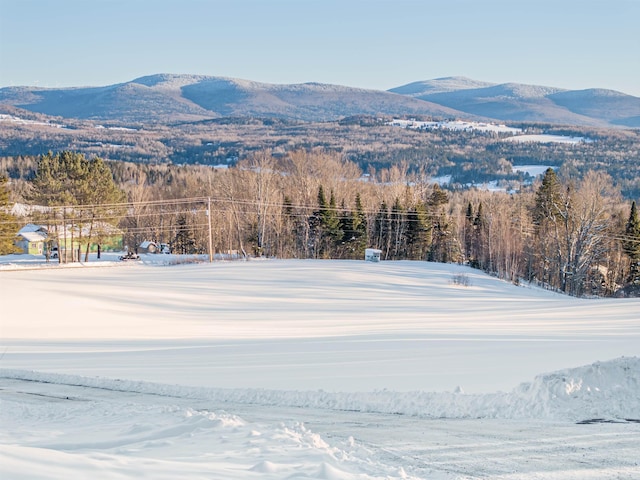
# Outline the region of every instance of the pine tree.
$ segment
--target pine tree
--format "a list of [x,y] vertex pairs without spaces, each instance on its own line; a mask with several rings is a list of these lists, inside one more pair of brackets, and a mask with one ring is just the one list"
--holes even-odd
[[196,241],[192,231],[187,222],[186,215],[180,215],[177,220],[176,229],[176,234],[171,245],[172,252],[179,254],[193,254],[197,253]]
[[387,204],[383,201],[375,218],[373,232],[375,247],[383,251],[382,258],[384,259],[388,258],[390,243],[390,236],[389,213]]
[[626,225],[624,237],[622,244],[625,254],[629,256],[630,260],[630,266],[629,283],[636,285],[640,285],[640,218],[638,215],[636,203],[637,202],[633,201],[631,207],[630,215]]
[[114,207],[114,204],[125,202],[126,196],[123,191],[118,188],[113,179],[112,173],[102,159],[95,157],[89,161],[86,176],[80,183],[78,196],[80,205],[91,205],[87,208],[83,208],[85,218],[88,218],[88,234],[86,240],[85,262],[89,261],[89,250],[94,236],[99,244],[106,234],[101,228],[96,228],[97,218],[104,222],[110,220],[114,225],[124,212],[122,208]]
[[19,250],[14,244],[15,237],[18,232],[18,223],[16,217],[9,213],[9,194],[7,186],[8,181],[6,177],[0,175],[0,255],[4,255],[19,252]]
[[544,283],[555,287],[562,288],[563,281],[562,277],[561,238],[561,215],[567,211],[563,204],[562,193],[563,188],[553,168],[548,168],[545,172],[540,186],[536,192],[535,203],[531,215],[537,239],[535,245],[537,259],[535,276]]
[[535,225],[539,227],[546,219],[555,219],[559,214],[561,210],[562,198],[562,186],[553,168],[548,168],[545,172],[540,186],[536,193],[536,199],[533,214],[533,220]]
[[452,260],[453,255],[451,242],[452,238],[451,226],[445,213],[441,212],[435,219],[433,226],[433,238],[428,258],[430,261],[441,262],[448,262]]
[[448,194],[440,188],[440,187],[437,183],[433,185],[433,190],[431,194],[428,199],[428,206],[435,208],[447,204],[449,200]]
[[478,207],[476,215],[473,222],[473,241],[472,246],[474,262],[472,265],[474,268],[485,269],[489,267],[487,259],[489,256],[487,250],[487,234],[486,229],[487,223],[487,219],[484,213],[483,206],[481,202]]
[[331,191],[329,203],[327,202],[323,187],[320,186],[318,192],[318,209],[314,214],[317,218],[317,232],[316,236],[318,245],[318,249],[317,254],[322,257],[331,257],[335,246],[341,242],[343,234],[340,224],[340,218],[337,213],[335,194]]
[[343,232],[340,227],[340,219],[338,214],[335,195],[333,191],[330,192],[329,208],[325,210],[322,219],[322,224],[329,242],[335,245],[339,243],[343,237]]
[[343,198],[338,214],[339,224],[339,228],[342,233],[342,237],[338,251],[340,258],[347,258],[351,256],[351,243],[353,239],[353,216],[346,206],[344,199]]
[[341,244],[343,237],[343,231],[341,228],[341,220],[336,207],[336,199],[332,190],[329,201],[327,201],[323,186],[320,185],[318,191],[318,206],[309,219],[309,223],[312,236],[315,256],[327,258],[332,256],[336,247]]
[[474,215],[472,203],[469,200],[467,207],[465,215],[464,233],[464,237],[465,257],[469,265],[473,265],[474,260],[475,261],[473,248],[474,236]]
[[392,258],[395,259],[406,258],[406,238],[405,234],[406,226],[406,213],[400,202],[399,198],[396,198],[391,210],[390,223],[391,231],[392,253]]
[[470,201],[469,200],[465,216],[466,220],[471,223],[472,222],[474,217],[473,212],[473,207]]
[[32,182],[33,188],[33,201],[46,206],[72,206],[73,208],[63,210],[63,222],[65,229],[68,221],[76,223],[81,228],[86,225],[87,231],[85,261],[87,261],[91,241],[93,236],[101,237],[101,230],[94,230],[98,217],[103,221],[111,218],[111,223],[116,223],[122,214],[112,204],[123,202],[125,198],[124,193],[115,184],[111,171],[101,158],[87,160],[83,154],[68,151],[64,151],[54,155],[50,152],[40,157],[38,161],[36,174]]
[[367,220],[364,211],[360,195],[358,192],[355,198],[355,208],[352,214],[352,218],[351,222],[352,228],[351,235],[352,233],[352,247],[354,258],[362,258],[367,244]]
[[410,209],[407,213],[407,227],[406,231],[407,251],[407,258],[417,260],[425,260],[427,256],[431,243],[431,225],[425,208],[423,204],[419,204],[415,207]]
[[72,205],[77,203],[76,194],[75,181],[80,175],[72,170],[79,167],[78,157],[82,155],[64,151],[54,156],[51,152],[40,157],[38,161],[35,177],[32,181],[33,189],[33,200],[38,204],[47,206]]

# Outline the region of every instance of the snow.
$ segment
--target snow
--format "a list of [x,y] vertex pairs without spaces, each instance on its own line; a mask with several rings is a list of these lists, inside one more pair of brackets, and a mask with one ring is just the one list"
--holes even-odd
[[440,176],[432,177],[431,180],[433,183],[437,183],[438,185],[443,186],[451,183],[452,177],[453,179],[452,175],[444,175]]
[[462,121],[461,120],[436,122],[434,121],[421,121],[413,120],[393,119],[388,125],[404,128],[423,130],[435,130],[440,129],[458,131],[471,131],[473,130],[485,132],[516,134],[521,133],[522,129],[513,127],[509,127],[503,124],[498,124],[478,122]]
[[594,141],[585,137],[580,137],[546,134],[527,134],[523,135],[517,135],[505,138],[504,141],[524,143],[528,142],[535,143],[560,143],[569,144],[590,143]]
[[533,177],[537,177],[545,173],[548,168],[554,168],[548,165],[514,165],[512,170],[525,173]]
[[33,120],[24,119],[19,117],[7,114],[0,114],[0,122],[16,123],[22,125],[37,125],[50,127],[57,128],[67,128],[67,126],[65,125],[48,122],[37,121]]
[[[636,299],[575,299],[528,286],[515,286],[462,266],[416,262],[273,260],[178,264],[179,255],[143,255],[139,262],[119,262],[113,253],[71,268],[43,264],[42,256],[0,256],[0,289],[3,301],[0,332],[0,478],[222,478],[301,479],[500,478],[638,478],[640,438],[640,301]],[[469,279],[466,288],[452,281],[456,274]]]
[[98,129],[104,129],[116,131],[134,132],[138,131],[137,129],[126,127],[116,127],[112,126],[96,125],[95,128]]

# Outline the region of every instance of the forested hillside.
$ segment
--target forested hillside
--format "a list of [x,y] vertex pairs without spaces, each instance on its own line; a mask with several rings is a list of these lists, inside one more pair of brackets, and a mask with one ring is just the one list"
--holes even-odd
[[[507,141],[509,134],[473,129],[460,130],[399,128],[390,124],[393,118],[361,116],[346,118],[338,122],[323,122],[315,123],[253,118],[232,118],[182,123],[169,126],[144,126],[133,124],[102,125],[87,121],[71,121],[9,109],[0,120],[0,157],[35,156],[46,153],[70,150],[105,159],[154,164],[194,164],[214,166],[232,166],[258,152],[269,151],[275,156],[283,156],[292,151],[320,149],[356,163],[366,174],[395,166],[431,177],[451,176],[450,188],[459,189],[468,184],[500,180],[503,188],[516,188],[528,178],[514,167],[525,165],[540,165],[558,167],[581,175],[593,169],[609,174],[626,198],[638,198],[640,194],[640,131],[631,129],[605,129],[581,127],[565,127],[546,124],[514,123],[509,126],[521,129],[523,135],[547,134],[583,138],[587,140],[571,143],[524,141]],[[27,168],[19,163],[10,167],[19,170]],[[21,175],[17,170],[7,172],[15,178]]]

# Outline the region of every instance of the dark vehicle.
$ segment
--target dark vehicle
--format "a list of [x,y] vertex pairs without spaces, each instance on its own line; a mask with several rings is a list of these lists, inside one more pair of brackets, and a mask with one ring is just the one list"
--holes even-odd
[[135,253],[130,251],[125,255],[119,257],[120,260],[123,261],[132,260],[136,260],[140,259],[139,255]]

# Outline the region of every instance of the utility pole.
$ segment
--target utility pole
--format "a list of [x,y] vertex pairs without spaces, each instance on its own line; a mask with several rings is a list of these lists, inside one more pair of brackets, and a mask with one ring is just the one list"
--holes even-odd
[[208,229],[208,242],[209,262],[211,263],[213,261],[213,257],[212,234],[211,211],[211,199],[212,198],[208,197],[207,202],[207,207]]

